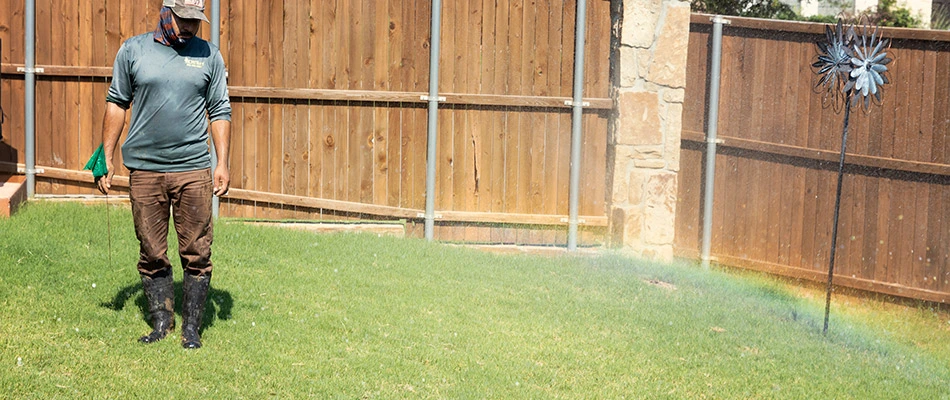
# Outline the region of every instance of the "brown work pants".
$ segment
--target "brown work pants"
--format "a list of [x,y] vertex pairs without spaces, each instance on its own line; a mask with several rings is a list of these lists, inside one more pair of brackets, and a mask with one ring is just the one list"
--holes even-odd
[[140,242],[140,257],[137,267],[140,274],[151,276],[171,273],[171,266],[167,254],[167,242],[170,208],[178,238],[179,254],[184,272],[194,275],[210,275],[212,270],[211,256],[212,232],[212,179],[210,169],[169,173],[138,170],[130,172],[130,196],[134,224],[137,238]]

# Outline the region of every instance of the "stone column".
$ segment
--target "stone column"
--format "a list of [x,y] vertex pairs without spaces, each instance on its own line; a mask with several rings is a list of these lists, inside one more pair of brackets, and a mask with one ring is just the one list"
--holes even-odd
[[690,12],[689,2],[672,0],[617,0],[614,11],[613,87],[612,95],[618,110],[611,119],[608,146],[608,202],[609,232],[608,243],[612,247],[628,250],[641,257],[666,261],[672,260],[681,133],[681,118],[685,84]]

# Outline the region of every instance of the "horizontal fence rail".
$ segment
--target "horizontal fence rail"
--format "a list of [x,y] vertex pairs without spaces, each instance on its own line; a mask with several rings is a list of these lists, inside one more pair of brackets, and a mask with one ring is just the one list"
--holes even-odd
[[[838,162],[841,153],[826,150],[731,137],[718,136],[719,145],[729,148],[756,152],[777,157],[791,157],[828,163]],[[845,165],[852,167],[863,167],[881,170],[901,171],[927,175],[950,176],[950,164],[913,161],[882,157],[855,154],[848,152]],[[682,140],[697,143],[705,143],[705,135],[701,132],[683,130]]]
[[[346,90],[266,87],[229,86],[229,96],[234,97],[244,97],[262,99],[381,102],[404,103],[426,103],[426,92],[396,92],[361,90]],[[440,100],[440,104],[457,105],[557,108],[571,109],[572,97],[554,97],[478,94],[454,93],[439,93],[445,100]],[[37,65],[37,80],[46,77],[66,77],[75,79],[94,78],[112,79],[112,67],[82,67],[55,65]],[[593,111],[607,111],[613,109],[613,101],[608,98],[585,98],[585,109]],[[24,64],[0,64],[0,73],[16,77],[24,75]]]
[[[826,25],[730,17],[723,31],[720,101],[713,210],[712,257],[721,263],[822,282],[827,272],[842,117],[813,90],[817,77],[810,68],[816,57],[815,42],[823,36]],[[873,106],[869,112],[852,111],[842,200],[834,282],[839,285],[938,302],[950,302],[950,92],[950,32],[904,29],[883,29],[884,36],[891,38],[889,84],[884,86],[883,106]],[[699,253],[708,79],[707,75],[711,16],[694,14],[691,22],[686,91],[683,116],[682,164],[675,245],[679,254],[695,258]]]

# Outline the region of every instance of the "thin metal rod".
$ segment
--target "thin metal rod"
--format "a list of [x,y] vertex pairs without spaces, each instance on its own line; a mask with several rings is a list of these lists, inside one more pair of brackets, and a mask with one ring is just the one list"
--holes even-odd
[[426,171],[425,217],[424,234],[426,240],[432,241],[434,236],[436,163],[438,111],[439,54],[441,27],[441,0],[432,0],[430,59],[430,69],[428,105],[427,148]]
[[25,148],[24,146],[27,192],[27,197],[32,199],[35,195],[36,174],[35,165],[35,17],[36,5],[34,0],[26,0],[25,5],[25,88],[24,102],[25,108],[25,124]]
[[[210,38],[212,43],[220,48],[220,0],[212,0],[211,5],[211,16],[210,20],[211,30],[211,34]],[[219,215],[220,205],[220,200],[218,196],[212,196],[212,215],[213,219],[217,219]],[[211,159],[211,165],[212,177],[214,171],[217,166],[217,161],[215,147],[210,145]]]
[[577,247],[578,225],[579,181],[580,174],[582,135],[583,97],[584,66],[585,56],[586,16],[586,0],[578,0],[576,13],[575,32],[574,78],[573,87],[571,148],[569,182],[569,199],[568,240],[567,247],[568,251],[575,251]]
[[847,138],[849,121],[851,106],[851,99],[852,93],[849,91],[846,96],[845,101],[845,110],[844,123],[841,148],[838,171],[838,176],[832,227],[831,245],[829,266],[826,290],[826,304],[823,329],[823,334],[827,333],[829,323],[830,305],[833,279],[833,275],[836,253],[836,247],[838,228],[839,213],[843,182],[843,173],[845,161]]
[[712,18],[713,24],[710,73],[709,100],[707,119],[705,181],[703,204],[703,223],[701,257],[703,268],[709,268],[710,262],[714,192],[718,123],[719,103],[720,97],[722,38],[723,24],[728,22],[721,16],[717,15]]
[[105,194],[105,206],[107,223],[108,257],[108,266],[110,269],[113,265],[112,256],[111,223],[111,210],[109,206],[109,198],[108,194]]

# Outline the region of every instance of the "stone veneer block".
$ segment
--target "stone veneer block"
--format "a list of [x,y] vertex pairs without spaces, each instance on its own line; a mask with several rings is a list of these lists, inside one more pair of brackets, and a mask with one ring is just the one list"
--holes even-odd
[[663,144],[663,137],[659,114],[659,100],[657,94],[648,92],[624,91],[620,95],[619,105],[620,109],[620,119],[619,130],[617,134],[617,144],[626,145],[640,145]]
[[652,46],[654,42],[656,33],[656,27],[659,15],[662,9],[662,0],[631,0],[624,3],[624,23],[621,35],[621,44],[627,46],[642,48],[648,48]]
[[665,132],[676,132],[676,134],[669,134],[665,135],[664,152],[664,157],[667,161],[667,168],[672,171],[679,171],[680,167],[680,149],[681,141],[683,105],[680,103],[671,103],[664,106],[665,111],[663,120],[665,128]]
[[683,103],[685,98],[685,88],[675,88],[673,89],[669,89],[663,90],[663,94],[662,97],[664,102],[671,103]]
[[687,54],[688,48],[688,30],[690,15],[690,9],[688,3],[679,4],[669,3],[666,6],[666,12],[663,20],[662,31],[655,46],[653,59],[649,69],[647,79],[653,83],[673,88],[685,88]]
[[644,242],[651,244],[670,244],[674,240],[676,203],[677,185],[677,173],[667,172],[650,175],[645,184],[644,236]]
[[618,207],[611,210],[610,221],[610,229],[608,241],[610,247],[614,248],[629,247],[631,243],[639,240],[642,234],[643,218],[643,213],[636,207]]
[[640,76],[638,71],[639,65],[638,56],[638,52],[636,49],[629,47],[622,47],[618,50],[619,54],[619,70],[626,72],[620,75],[620,87],[631,87],[635,85],[637,80]]

